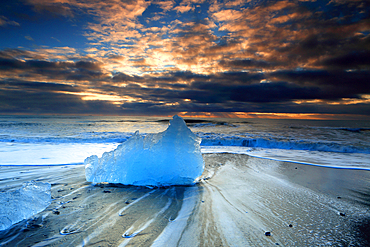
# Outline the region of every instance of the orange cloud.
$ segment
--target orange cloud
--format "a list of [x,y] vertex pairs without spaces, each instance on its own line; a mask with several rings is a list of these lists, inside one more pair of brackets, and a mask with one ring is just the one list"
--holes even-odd
[[189,11],[193,9],[194,8],[190,5],[180,5],[182,6],[178,6],[173,9],[177,11],[177,12],[184,13]]

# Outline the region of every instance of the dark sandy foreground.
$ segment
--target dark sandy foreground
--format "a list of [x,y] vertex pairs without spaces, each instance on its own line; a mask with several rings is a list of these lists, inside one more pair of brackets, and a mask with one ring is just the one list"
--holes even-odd
[[326,168],[255,158],[246,155],[228,154],[205,154],[206,169],[203,175],[203,179],[198,185],[186,187],[178,186],[163,188],[151,188],[106,184],[94,185],[85,181],[84,166],[30,167],[0,167],[0,187],[2,191],[19,186],[23,181],[37,180],[51,183],[53,201],[48,208],[30,219],[17,223],[7,230],[0,232],[0,246],[7,246],[245,246],[370,246],[370,171]]

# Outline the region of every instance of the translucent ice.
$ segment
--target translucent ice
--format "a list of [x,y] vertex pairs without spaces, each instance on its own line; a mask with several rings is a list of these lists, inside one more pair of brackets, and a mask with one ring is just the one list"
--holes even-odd
[[118,183],[129,185],[150,185],[154,186],[181,185],[192,184],[196,178],[202,174],[204,167],[204,162],[201,154],[200,147],[201,139],[194,134],[186,125],[185,121],[180,116],[174,116],[170,123],[169,127],[163,132],[155,134],[149,134],[145,138],[139,135],[138,131],[129,139],[125,142],[119,145],[116,150],[109,152],[105,152],[100,159],[95,155],[88,157],[85,161],[85,172],[87,181],[95,183],[103,182]]
[[5,192],[0,192],[0,230],[5,230],[13,224],[18,222],[42,211],[51,204],[51,186],[49,183],[45,183],[32,181],[23,183],[21,188],[13,191]]

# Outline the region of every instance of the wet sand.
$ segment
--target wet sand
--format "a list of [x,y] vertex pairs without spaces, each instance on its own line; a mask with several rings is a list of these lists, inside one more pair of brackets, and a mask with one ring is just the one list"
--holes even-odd
[[25,181],[36,180],[51,183],[53,201],[47,209],[31,218],[18,223],[4,231],[0,231],[0,246],[278,246],[370,246],[370,171],[327,168],[263,159],[237,154],[204,154],[206,169],[199,184],[192,186],[175,186],[163,188],[152,188],[106,184],[93,185],[85,180],[83,165],[44,167],[0,167],[0,191],[15,188]]

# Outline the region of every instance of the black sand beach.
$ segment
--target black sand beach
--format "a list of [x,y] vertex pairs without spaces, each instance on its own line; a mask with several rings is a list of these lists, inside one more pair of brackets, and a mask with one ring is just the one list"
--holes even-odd
[[0,190],[4,191],[17,187],[23,182],[33,180],[51,183],[53,201],[47,209],[31,218],[18,223],[6,230],[0,232],[0,246],[278,246],[370,246],[370,171],[327,168],[251,157],[247,155],[227,154],[203,154],[206,166],[201,182],[193,186],[176,186],[161,188],[152,188],[106,184],[93,185],[85,180],[84,165],[46,167],[36,166],[4,166],[0,167]]

